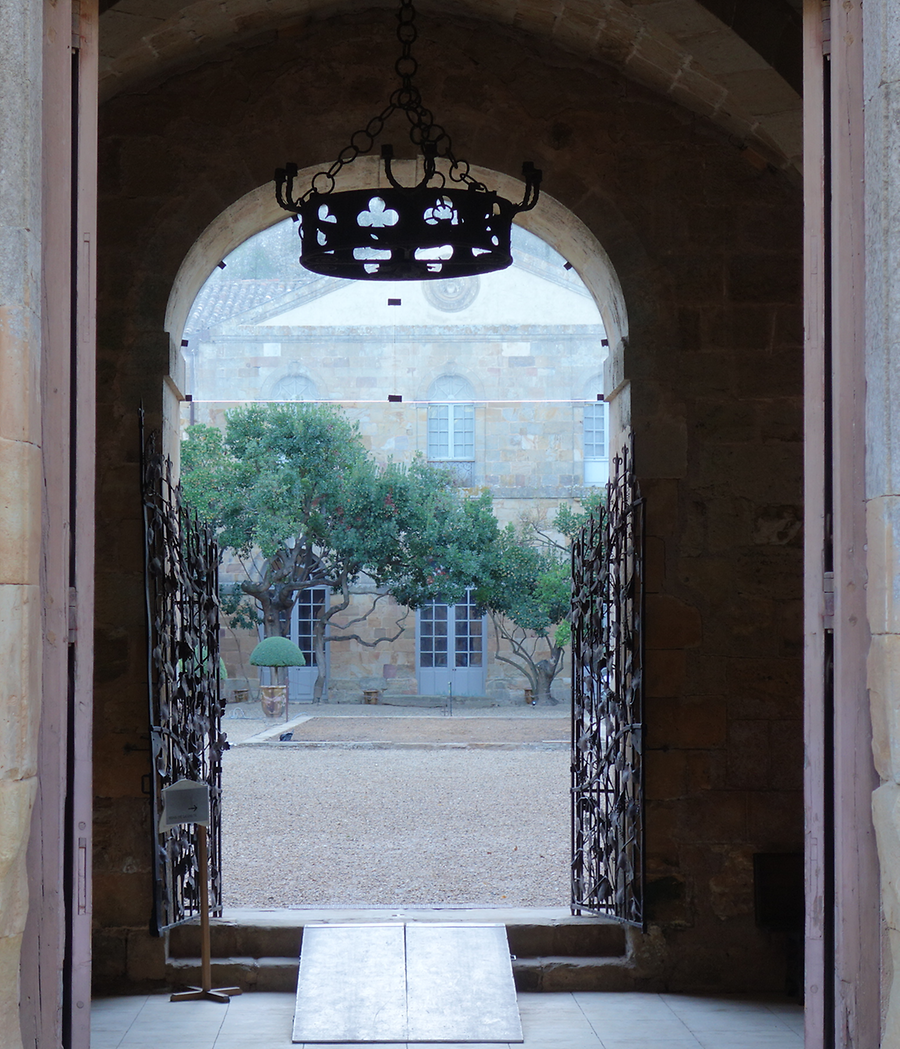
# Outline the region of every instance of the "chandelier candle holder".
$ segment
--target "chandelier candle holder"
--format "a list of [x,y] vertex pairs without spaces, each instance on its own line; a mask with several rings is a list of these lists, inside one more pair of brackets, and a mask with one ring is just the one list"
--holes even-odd
[[[303,195],[293,195],[298,166],[290,163],[274,172],[277,204],[299,218],[298,230],[301,240],[300,265],[314,273],[359,280],[422,280],[455,278],[506,269],[512,262],[510,241],[512,220],[518,213],[533,209],[539,198],[541,174],[530,161],[523,164],[525,191],[521,203],[510,202],[472,176],[468,162],[455,156],[450,136],[423,105],[420,92],[413,82],[418,66],[410,51],[417,36],[413,0],[401,0],[397,17],[401,54],[394,67],[401,81],[384,110],[351,136],[350,141],[328,169],[317,172]],[[393,147],[384,143],[380,151],[389,187],[335,192],[337,173],[359,156],[371,152],[388,119],[399,110],[410,122],[410,141],[422,152],[423,176],[417,184],[404,187],[393,174]]]

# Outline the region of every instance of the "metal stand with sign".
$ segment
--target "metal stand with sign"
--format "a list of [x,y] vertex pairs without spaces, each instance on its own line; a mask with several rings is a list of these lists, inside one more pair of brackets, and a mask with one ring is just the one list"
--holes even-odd
[[238,987],[212,989],[209,911],[209,874],[207,830],[210,810],[208,784],[181,780],[162,791],[163,809],[160,825],[163,830],[176,825],[188,823],[195,825],[198,845],[201,934],[201,986],[174,993],[170,997],[170,1001],[209,1000],[227,1003],[231,997],[242,993]]

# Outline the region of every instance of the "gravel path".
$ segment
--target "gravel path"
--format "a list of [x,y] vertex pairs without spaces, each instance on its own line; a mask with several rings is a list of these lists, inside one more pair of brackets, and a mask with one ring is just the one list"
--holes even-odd
[[[392,705],[334,704],[315,705],[291,702],[289,718],[291,722],[303,717],[303,724],[317,731],[335,725],[335,732],[344,733],[340,726],[344,720],[352,721],[360,732],[363,725],[370,724],[360,739],[375,739],[376,727],[384,722],[414,726],[417,719],[424,719],[436,727],[440,724],[457,727],[453,730],[462,733],[475,731],[481,733],[481,741],[527,742],[538,739],[559,740],[568,739],[570,731],[570,715],[568,706],[546,707],[504,705],[471,709],[456,706],[452,715],[440,708]],[[223,727],[231,744],[238,744],[257,734],[282,727],[285,723],[283,717],[267,718],[263,714],[259,703],[251,701],[243,704],[228,704],[223,721]],[[393,731],[421,732],[423,740],[430,737],[424,728]],[[312,738],[296,734],[295,739]],[[495,721],[504,723],[493,728]],[[333,738],[342,739],[347,736],[341,735]]]
[[292,741],[406,743],[445,744],[492,743],[533,744],[552,743],[567,745],[568,725],[549,719],[518,719],[450,718],[436,717],[424,718],[392,717],[388,718],[346,717],[316,717],[291,726]]
[[[223,771],[223,818],[224,902],[227,907],[458,905],[523,907],[566,906],[568,899],[568,754],[567,750],[395,749],[307,748],[280,744],[234,748],[225,753]],[[503,740],[500,719],[459,718],[452,730]],[[450,720],[431,717],[418,722],[417,734],[423,742],[443,738]],[[565,724],[555,717],[549,726],[527,717],[528,726],[547,739],[563,739]],[[395,728],[407,737],[413,732],[407,719],[396,718]],[[333,732],[338,719],[317,718],[305,725],[326,721]],[[379,719],[380,739],[390,722]]]

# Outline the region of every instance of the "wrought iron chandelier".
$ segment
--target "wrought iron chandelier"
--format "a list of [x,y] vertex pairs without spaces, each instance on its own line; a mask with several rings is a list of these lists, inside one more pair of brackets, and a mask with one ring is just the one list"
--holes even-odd
[[[511,265],[511,225],[515,214],[532,209],[538,202],[541,174],[530,161],[523,164],[525,190],[522,203],[514,204],[472,177],[468,162],[455,156],[450,136],[423,105],[419,89],[412,82],[419,66],[410,51],[417,37],[413,0],[400,0],[397,33],[402,52],[394,67],[401,81],[383,111],[352,135],[349,142],[328,169],[317,172],[304,194],[293,196],[298,165],[290,163],[274,172],[278,205],[299,217],[300,264],[315,273],[360,280],[425,280],[461,277],[503,269]],[[389,118],[398,111],[407,115],[411,142],[422,151],[424,174],[415,186],[403,186],[393,174],[393,146],[382,144],[381,155],[390,188],[335,191],[337,173],[360,155],[370,153]]]

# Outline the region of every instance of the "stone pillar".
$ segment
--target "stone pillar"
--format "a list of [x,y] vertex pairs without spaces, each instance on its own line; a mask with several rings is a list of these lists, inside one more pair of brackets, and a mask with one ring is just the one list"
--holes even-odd
[[40,352],[41,180],[42,4],[13,3],[0,5],[0,36],[7,44],[0,53],[0,151],[3,161],[0,171],[0,667],[0,871],[0,1029],[4,1046],[19,1047],[19,958],[28,905],[26,857],[32,807],[37,787],[37,744],[41,689],[41,606],[40,601],[41,469],[39,399]]
[[872,638],[868,659],[868,681],[873,727],[875,761],[881,784],[874,794],[873,811],[880,861],[883,916],[887,929],[885,988],[887,1005],[882,1047],[892,1049],[900,1046],[900,858],[900,566],[900,309],[900,118],[900,10],[892,0],[874,0],[865,6],[866,253],[867,257],[866,316],[866,471],[868,592],[867,609]]

